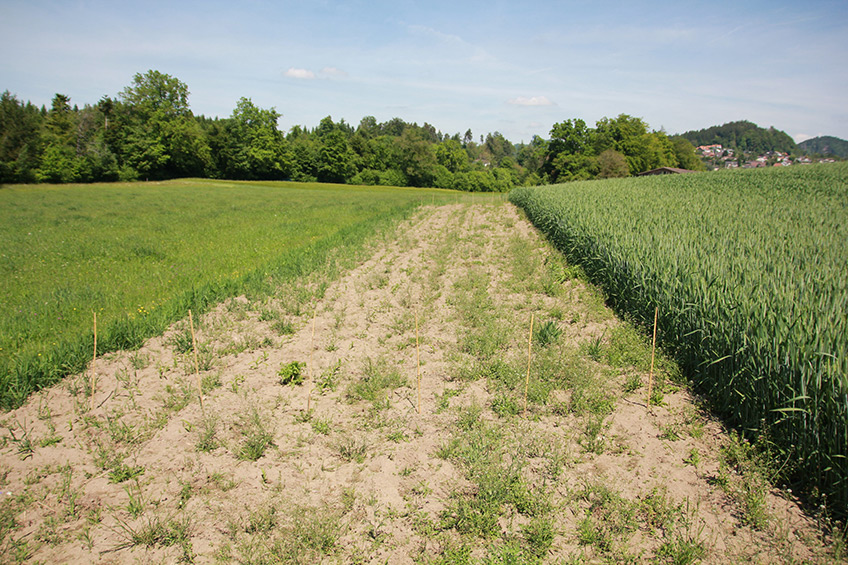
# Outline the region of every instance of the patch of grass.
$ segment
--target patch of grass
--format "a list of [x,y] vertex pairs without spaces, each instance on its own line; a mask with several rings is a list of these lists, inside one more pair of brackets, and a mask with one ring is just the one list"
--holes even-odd
[[441,413],[446,410],[450,407],[450,399],[456,397],[462,392],[456,389],[451,389],[445,388],[441,396],[437,394],[439,393],[434,393],[436,397],[437,401],[437,406],[436,413]]
[[552,546],[556,534],[552,519],[547,516],[540,516],[532,519],[530,523],[522,527],[523,540],[528,552],[534,556],[540,558],[546,555]]
[[192,526],[191,519],[187,516],[164,518],[158,515],[151,515],[141,525],[133,526],[127,522],[118,519],[118,532],[124,541],[114,549],[122,549],[137,546],[144,546],[149,548],[178,546],[182,549],[181,561],[192,562],[194,558],[191,542]]
[[136,518],[145,512],[146,505],[141,486],[137,478],[131,484],[125,485],[124,489],[128,496],[128,500],[126,508],[127,512],[132,518]]
[[213,415],[206,415],[201,421],[198,430],[197,440],[195,444],[195,450],[202,452],[210,452],[214,450],[220,445],[217,437],[218,429],[218,418]]
[[628,376],[623,386],[623,391],[626,395],[634,392],[642,387],[642,380],[640,374],[634,373]]
[[355,400],[362,400],[374,402],[380,401],[389,393],[397,388],[407,385],[407,378],[402,375],[397,367],[389,363],[386,359],[381,357],[375,361],[370,358],[366,359],[363,366],[363,377],[351,384],[347,392],[348,398]]
[[135,370],[142,370],[149,366],[150,362],[150,355],[136,351],[130,354],[129,357],[130,366]]
[[193,350],[193,338],[190,329],[186,327],[175,332],[166,342],[174,349],[174,351],[179,354],[186,354]]
[[560,338],[562,334],[562,330],[555,320],[549,320],[539,324],[534,330],[533,340],[540,346],[544,348],[556,343]]
[[255,461],[259,459],[264,455],[266,450],[274,445],[273,440],[273,434],[267,429],[268,423],[254,404],[247,409],[247,412],[240,415],[239,427],[242,438],[236,455],[238,459],[250,461]]
[[339,454],[345,461],[361,463],[364,462],[368,447],[364,439],[356,437],[345,437],[340,440],[336,447]]
[[289,519],[282,529],[282,533],[275,541],[272,547],[272,552],[275,562],[284,563],[316,563],[322,561],[321,556],[330,555],[335,549],[344,529],[340,512],[328,507],[319,507],[297,506],[290,513]]
[[636,510],[633,504],[621,497],[603,484],[586,485],[580,497],[587,505],[583,519],[578,524],[577,532],[578,544],[593,546],[601,555],[619,555],[630,536],[637,529]]
[[604,336],[603,333],[601,336],[597,336],[585,342],[581,345],[581,349],[588,357],[597,362],[599,362],[603,359],[604,349],[604,344],[603,340]]
[[145,473],[145,468],[142,466],[132,466],[121,463],[113,467],[109,472],[109,482],[114,483],[121,483],[138,477]]
[[207,394],[216,388],[221,387],[222,383],[221,374],[219,373],[211,373],[204,375],[201,379],[201,390],[204,395]]
[[284,319],[279,319],[274,321],[271,325],[271,329],[279,335],[293,335],[296,331],[294,324],[290,320]]
[[508,343],[510,338],[510,333],[507,327],[493,318],[481,326],[471,330],[461,338],[459,345],[461,351],[468,354],[483,360],[491,358],[496,353],[504,349]]
[[480,407],[473,406],[460,411],[456,421],[455,432],[448,442],[438,449],[437,455],[458,465],[474,488],[454,492],[441,516],[441,528],[454,529],[460,533],[485,537],[495,537],[501,534],[500,520],[507,509],[529,516],[542,515],[546,511],[545,492],[529,488],[522,475],[523,460],[500,428],[488,424],[480,418]]
[[[740,507],[742,520],[756,529],[763,530],[768,526],[772,519],[768,510],[767,497],[771,487],[771,481],[776,475],[769,460],[768,455],[737,434],[732,432],[729,439],[722,447],[720,473],[724,473],[724,480],[716,481]],[[734,473],[727,473],[726,468],[732,469]]]
[[518,400],[507,394],[503,393],[499,393],[494,396],[490,402],[491,408],[498,416],[503,417],[518,415],[521,412],[522,408]]
[[406,434],[403,430],[398,430],[391,432],[386,436],[388,440],[395,443],[399,443],[408,441],[408,438]]

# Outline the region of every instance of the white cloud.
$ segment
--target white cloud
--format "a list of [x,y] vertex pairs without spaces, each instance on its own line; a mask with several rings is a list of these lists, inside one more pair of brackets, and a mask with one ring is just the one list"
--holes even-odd
[[299,69],[291,67],[283,74],[287,77],[301,79],[314,79],[315,75],[313,72],[306,69]]
[[519,97],[508,100],[508,103],[512,105],[523,106],[552,106],[555,104],[545,96],[526,97],[520,96]]

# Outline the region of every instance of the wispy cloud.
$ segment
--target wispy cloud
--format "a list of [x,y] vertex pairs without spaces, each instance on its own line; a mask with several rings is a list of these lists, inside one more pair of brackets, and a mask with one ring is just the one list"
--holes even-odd
[[545,96],[540,96],[526,97],[520,96],[515,98],[508,100],[508,104],[519,106],[554,106],[555,104]]
[[315,73],[306,69],[301,69],[292,67],[285,71],[284,76],[291,78],[302,79],[315,79]]
[[344,78],[348,77],[348,73],[342,70],[335,67],[324,67],[321,71],[321,75],[326,77],[335,78]]

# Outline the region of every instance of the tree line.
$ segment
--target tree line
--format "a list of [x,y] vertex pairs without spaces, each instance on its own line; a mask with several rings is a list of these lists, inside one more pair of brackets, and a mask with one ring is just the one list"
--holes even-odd
[[439,187],[471,191],[506,191],[516,186],[631,175],[662,166],[703,169],[690,142],[682,138],[670,138],[662,131],[651,131],[645,121],[624,114],[598,121],[595,128],[588,127],[582,119],[567,120],[553,125],[550,141],[536,135],[528,144],[513,144],[497,131],[475,139],[470,129],[463,134],[446,135],[429,124],[408,123],[397,117],[381,123],[372,116],[364,117],[356,127],[328,116],[312,129],[298,125],[284,133],[276,126],[281,115],[275,108],[259,108],[248,98],[241,98],[228,118],[211,118],[191,113],[188,86],[175,77],[152,70],[134,75],[133,82],[114,97],[105,96],[96,103],[72,107],[70,97],[56,93],[49,109],[22,102],[7,90],[0,97],[0,183],[127,181],[195,177],[253,180],[286,180],[378,185]]

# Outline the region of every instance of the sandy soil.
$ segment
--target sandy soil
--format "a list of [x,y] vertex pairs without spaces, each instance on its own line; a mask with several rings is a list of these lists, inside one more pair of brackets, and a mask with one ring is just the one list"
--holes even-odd
[[[323,282],[320,275],[283,289],[267,300],[233,299],[195,320],[203,370],[196,376],[192,354],[178,352],[189,323],[185,320],[134,352],[118,352],[96,360],[94,395],[89,371],[33,396],[23,408],[2,415],[0,462],[2,560],[54,563],[291,562],[364,563],[490,562],[513,541],[527,540],[528,514],[505,507],[500,518],[500,535],[470,535],[445,521],[458,497],[478,496],[463,461],[439,454],[460,432],[459,420],[476,408],[484,425],[498,430],[523,457],[522,474],[529,489],[545,494],[554,535],[539,558],[542,562],[669,561],[661,548],[675,540],[691,540],[703,550],[693,559],[714,563],[828,561],[828,552],[812,522],[786,493],[762,492],[764,522],[756,524],[738,486],[739,473],[721,453],[730,440],[721,425],[702,412],[684,387],[666,387],[661,406],[646,407],[647,371],[585,354],[606,343],[620,322],[604,306],[598,293],[575,278],[551,279],[553,253],[521,215],[507,203],[427,207],[376,245],[372,256],[328,284],[317,303],[307,299]],[[561,331],[556,350],[597,381],[612,401],[612,413],[599,418],[597,433],[587,434],[587,415],[573,411],[573,390],[556,390],[526,413],[499,417],[491,407],[500,390],[490,379],[464,377],[480,364],[465,342],[470,333],[467,286],[476,280],[486,287],[478,299],[506,335],[495,356],[517,366],[526,361],[529,318],[555,320]],[[615,531],[612,542],[592,543],[585,529],[615,520],[594,492],[613,492],[621,513],[637,507],[631,526]],[[650,501],[659,501],[677,518],[662,523],[639,517]],[[281,384],[281,368],[301,362],[302,385]],[[354,387],[381,378],[392,382],[372,399]],[[469,548],[462,562],[455,548]]]

